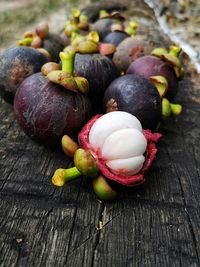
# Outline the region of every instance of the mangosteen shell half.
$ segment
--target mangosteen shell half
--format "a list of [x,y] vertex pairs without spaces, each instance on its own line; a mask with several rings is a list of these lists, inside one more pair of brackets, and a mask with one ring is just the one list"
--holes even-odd
[[71,92],[61,86],[48,81],[46,77],[41,74],[43,73],[38,73],[30,76],[22,82],[16,93],[14,101],[14,112],[19,124],[26,134],[30,137],[49,147],[55,148],[56,147],[60,147],[60,143],[62,136],[66,134],[73,138],[76,138],[78,133],[82,127],[88,120],[91,116],[91,106],[89,98],[85,94]]
[[4,51],[0,56],[0,96],[10,103],[13,103],[14,96],[17,89],[21,82],[27,77],[35,73],[40,72],[42,65],[48,62],[48,59],[41,53],[35,49],[30,47],[13,47],[15,48],[10,48]]
[[138,118],[142,125],[143,129],[148,129],[154,131],[157,127],[160,121],[161,117],[161,100],[156,88],[152,84],[149,80],[139,75],[127,74],[116,79],[110,84],[105,93],[104,98],[104,108],[106,112],[108,112],[116,110],[125,111],[130,113]]
[[111,59],[106,56],[101,55],[96,53],[92,54],[76,54],[75,59],[75,66],[74,68],[75,72],[84,77],[88,80],[89,84],[89,91],[88,95],[91,101],[93,108],[94,113],[98,113],[102,112],[103,106],[103,99],[104,93],[108,86],[113,80],[119,76],[118,70],[114,64]]

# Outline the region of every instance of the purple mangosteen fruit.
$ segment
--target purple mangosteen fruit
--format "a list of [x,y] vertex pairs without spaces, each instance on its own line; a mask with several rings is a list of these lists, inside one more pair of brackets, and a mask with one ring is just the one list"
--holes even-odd
[[105,43],[110,43],[116,46],[120,43],[126,38],[130,36],[125,32],[121,31],[114,31],[109,33],[108,33],[105,37],[102,42]]
[[94,23],[91,25],[91,29],[94,31],[98,32],[101,42],[112,30],[114,26],[115,28],[116,24],[118,29],[119,27],[122,31],[123,29],[123,22],[124,18],[119,15],[119,19],[117,14],[117,16],[110,15],[110,16],[105,17],[98,20]]
[[94,113],[98,113],[102,111],[103,96],[105,91],[108,86],[114,79],[118,77],[118,72],[116,67],[112,61],[111,59],[106,56],[101,55],[97,53],[91,54],[81,54],[77,53],[75,59],[75,72],[84,77],[88,80],[90,88],[88,95],[91,101],[93,108]]
[[143,77],[138,75],[133,75],[127,74],[116,79],[109,85],[105,93],[104,98],[104,108],[107,112],[118,111],[125,111],[130,113],[138,118],[142,125],[143,129],[155,130],[160,122],[161,116],[161,101],[160,96],[157,90],[150,81]]
[[144,56],[137,59],[133,62],[130,65],[127,70],[127,74],[132,74],[141,75],[148,79],[152,76],[156,76],[159,75],[164,77],[167,79],[168,85],[167,93],[165,97],[169,99],[173,99],[177,93],[178,89],[178,78],[177,78],[173,68],[166,62],[157,57],[153,56]]
[[4,51],[0,56],[0,94],[7,102],[13,103],[14,96],[17,88],[24,79],[34,73],[40,72],[42,65],[46,63],[49,60],[44,55],[35,49],[28,47],[13,47],[15,48],[10,48]]
[[117,49],[113,56],[113,61],[117,67],[120,72],[126,72],[126,71],[130,64],[132,62],[138,58],[142,56],[150,54],[152,50],[156,47],[161,46],[162,42],[157,35],[153,36],[152,35],[148,33],[149,34],[138,35],[134,35],[124,39],[117,47]]
[[67,134],[73,138],[76,138],[78,132],[91,115],[91,106],[90,101],[87,95],[81,92],[87,91],[88,83],[85,78],[76,76],[77,77],[72,76],[73,72],[72,62],[74,61],[74,56],[73,52],[68,58],[62,53],[63,70],[59,70],[58,65],[52,72],[52,66],[48,62],[46,69],[50,71],[44,71],[45,67],[43,67],[43,71],[46,75],[39,73],[32,75],[23,81],[19,87],[15,96],[14,103],[14,111],[17,119],[21,127],[28,136],[50,147],[57,147],[63,135]]
[[35,31],[29,32],[25,32],[22,39],[18,41],[18,45],[21,46],[30,46],[30,47],[38,49],[42,51],[46,51],[44,53],[48,54],[49,58],[53,61],[57,62],[59,59],[59,53],[63,50],[64,46],[64,42],[62,38],[58,35],[57,34],[49,33],[49,28],[48,24],[45,22],[36,26]]

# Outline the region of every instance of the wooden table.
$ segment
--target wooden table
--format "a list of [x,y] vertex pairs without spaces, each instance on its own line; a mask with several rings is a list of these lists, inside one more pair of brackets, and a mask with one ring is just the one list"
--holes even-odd
[[[73,182],[61,188],[57,188],[52,185],[50,178],[56,167],[66,167],[69,161],[62,153],[50,151],[29,139],[20,129],[13,115],[12,106],[0,100],[0,171],[0,265],[5,267],[18,266],[28,267],[33,266],[51,266],[56,267],[65,266],[74,267],[85,266],[122,267],[126,266],[191,267],[200,266],[200,214],[199,210],[200,202],[200,188],[199,171],[200,161],[200,94],[197,81],[191,78],[190,72],[186,70],[186,74],[180,85],[180,89],[176,100],[183,105],[183,112],[181,116],[164,121],[160,130],[165,136],[158,145],[158,153],[156,161],[148,175],[146,184],[137,188],[122,189],[117,200],[112,202],[102,202],[97,199],[92,190],[91,181],[84,178]],[[158,26],[154,20],[152,11],[143,3],[138,0],[131,3],[131,10],[135,6],[135,13],[143,13],[147,23],[152,27],[152,35]]]

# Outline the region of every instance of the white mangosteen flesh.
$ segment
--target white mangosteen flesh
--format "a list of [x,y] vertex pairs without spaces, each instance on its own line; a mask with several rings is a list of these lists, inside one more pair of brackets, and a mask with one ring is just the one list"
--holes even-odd
[[103,145],[105,141],[106,138],[111,134],[118,130],[126,128],[132,128],[137,129],[142,132],[142,127],[140,122],[136,117],[129,113],[121,111],[114,111],[106,114],[100,117],[93,125],[90,131],[89,136],[89,142],[92,146],[92,147],[96,149],[100,149]]
[[144,154],[146,150],[147,146],[147,142],[145,136],[143,135],[141,123],[139,121],[136,117],[129,113],[120,111],[113,111],[102,116],[98,119],[96,121],[91,128],[89,135],[89,142],[92,148],[100,153],[100,157],[104,160],[108,168],[114,173],[123,175],[128,176],[136,174],[142,169],[145,159]]
[[142,155],[140,156],[138,156],[130,158],[125,159],[109,160],[106,164],[112,171],[114,173],[118,174],[127,175],[128,176],[137,174],[141,169],[144,163],[145,159],[146,158]]
[[146,150],[147,142],[144,136],[141,132],[136,129],[127,129],[129,128],[125,129],[118,130],[113,133],[107,137],[105,141],[101,150],[102,156],[104,158],[108,160],[121,159],[125,159],[142,155],[145,151]]

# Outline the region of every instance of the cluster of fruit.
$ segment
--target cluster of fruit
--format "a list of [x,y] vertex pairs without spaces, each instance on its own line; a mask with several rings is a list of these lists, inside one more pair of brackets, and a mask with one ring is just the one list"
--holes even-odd
[[[179,58],[181,51],[180,47],[172,46],[168,49],[149,44],[151,42],[145,34],[137,34],[137,23],[132,20],[128,21],[118,12],[109,13],[103,9],[99,13],[99,17],[95,22],[91,22],[85,14],[77,9],[73,9],[71,19],[65,23],[64,30],[60,35],[50,34],[47,22],[37,26],[33,32],[26,32],[23,37],[18,43],[18,47],[8,49],[0,57],[0,94],[6,100],[14,104],[14,112],[21,127],[27,135],[43,144],[54,148],[59,147],[61,141],[63,150],[67,155],[73,157],[75,166],[69,169],[57,169],[52,179],[53,184],[59,186],[82,175],[93,178],[93,187],[99,198],[104,200],[113,199],[118,194],[110,187],[109,180],[128,186],[139,185],[145,181],[144,175],[151,165],[157,151],[155,144],[162,135],[155,132],[158,128],[161,121],[171,115],[180,115],[182,106],[171,102],[177,93],[179,80],[183,77],[183,70]],[[79,144],[75,141],[79,140]]]

